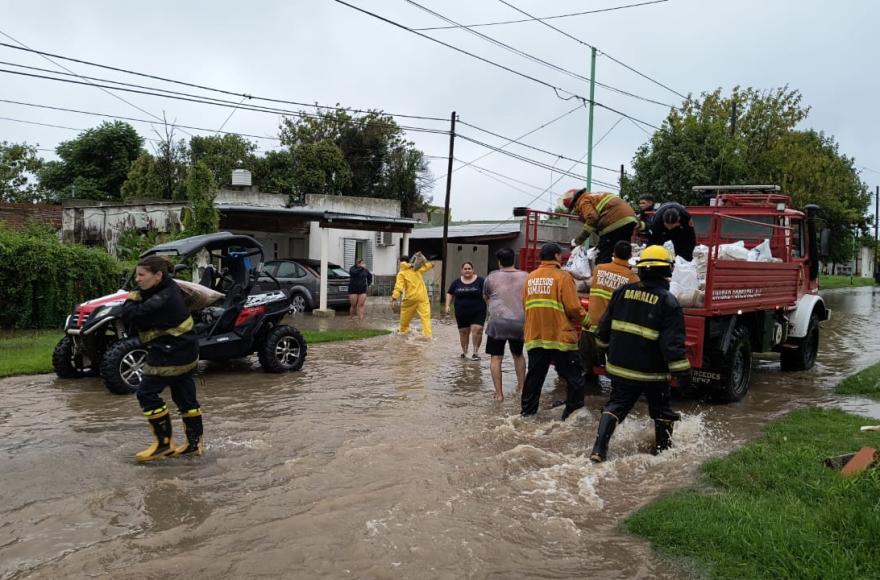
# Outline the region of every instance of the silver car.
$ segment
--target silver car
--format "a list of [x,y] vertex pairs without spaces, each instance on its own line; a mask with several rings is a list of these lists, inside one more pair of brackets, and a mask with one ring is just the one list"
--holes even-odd
[[[276,278],[283,289],[290,291],[291,299],[291,312],[303,312],[318,308],[320,301],[320,261],[309,259],[286,259],[267,261],[264,265],[263,270]],[[339,265],[332,263],[328,263],[328,290],[327,303],[328,307],[337,306],[347,306],[349,302],[348,294],[349,274]],[[274,288],[276,284],[268,276],[264,276],[259,279],[260,287],[265,289]]]

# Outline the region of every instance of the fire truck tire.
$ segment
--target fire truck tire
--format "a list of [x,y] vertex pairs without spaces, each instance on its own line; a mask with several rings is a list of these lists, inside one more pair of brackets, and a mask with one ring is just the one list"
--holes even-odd
[[721,378],[713,394],[713,398],[716,402],[729,403],[741,400],[748,393],[751,368],[752,356],[750,340],[746,328],[739,326],[733,332],[728,351],[720,356],[718,368],[720,369]]
[[73,339],[69,336],[64,336],[55,347],[52,357],[52,363],[53,369],[59,378],[81,378],[87,375],[87,369],[81,368],[81,364],[78,364],[77,358],[74,354]]
[[811,317],[808,326],[806,336],[797,342],[797,348],[791,349],[785,349],[781,351],[780,360],[782,371],[799,371],[811,369],[815,362],[819,345],[819,317],[814,313]]

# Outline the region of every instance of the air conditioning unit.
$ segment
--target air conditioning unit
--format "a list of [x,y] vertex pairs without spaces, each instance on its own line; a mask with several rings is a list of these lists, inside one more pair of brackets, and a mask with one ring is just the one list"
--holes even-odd
[[393,232],[376,232],[376,245],[379,246],[385,247],[394,245]]

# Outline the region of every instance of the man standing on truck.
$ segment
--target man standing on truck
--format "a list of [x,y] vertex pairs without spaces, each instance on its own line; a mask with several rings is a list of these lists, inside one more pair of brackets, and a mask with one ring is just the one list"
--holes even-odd
[[670,376],[675,376],[683,389],[690,385],[690,366],[685,349],[685,328],[682,309],[668,288],[673,265],[670,253],[661,246],[650,246],[641,253],[638,264],[640,282],[624,285],[614,293],[598,328],[597,343],[608,348],[606,371],[611,378],[612,392],[601,416],[597,437],[590,458],[594,463],[606,460],[609,441],[618,423],[624,419],[642,394],[647,398],[650,416],[655,421],[655,437],[654,454],[669,448],[674,422],[681,418],[670,406]]
[[593,367],[601,365],[604,361],[596,342],[595,334],[598,330],[600,322],[615,291],[624,285],[638,282],[639,278],[632,270],[629,263],[632,253],[631,243],[626,241],[618,241],[614,247],[614,256],[611,263],[598,266],[593,272],[588,313],[589,323],[581,334],[580,345],[580,350],[584,359],[586,383],[595,383],[596,378],[593,372]]
[[562,248],[554,243],[547,243],[540,249],[541,265],[528,275],[522,294],[525,311],[524,341],[528,354],[528,367],[521,399],[522,416],[530,416],[537,413],[542,387],[551,363],[555,365],[557,372],[567,383],[567,397],[562,417],[563,421],[573,412],[584,405],[584,386],[582,370],[582,360],[578,350],[576,324],[586,324],[586,313],[582,307],[576,291],[574,277],[561,269]]
[[667,241],[672,241],[675,253],[688,261],[693,260],[693,251],[696,245],[696,238],[692,218],[683,205],[673,202],[663,204],[656,212],[650,224],[649,245],[662,245]]
[[638,221],[634,210],[628,203],[618,196],[607,192],[591,193],[584,188],[579,190],[573,189],[566,192],[563,196],[561,201],[564,206],[578,215],[584,222],[584,228],[582,232],[574,241],[575,245],[582,245],[593,233],[597,233],[599,237],[596,264],[611,263],[614,245],[621,240],[630,241]]

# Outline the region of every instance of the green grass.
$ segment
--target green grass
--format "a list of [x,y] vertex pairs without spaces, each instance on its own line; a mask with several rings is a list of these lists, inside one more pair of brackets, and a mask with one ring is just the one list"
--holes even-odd
[[873,286],[874,282],[873,278],[861,277],[840,276],[820,275],[819,280],[819,285],[820,289],[825,290],[841,288],[868,286]]
[[880,362],[846,378],[835,387],[835,392],[840,394],[855,395],[860,395],[875,399],[880,399]]
[[626,520],[626,529],[650,540],[662,553],[687,563],[712,578],[880,578],[880,470],[873,469],[849,479],[823,465],[822,459],[855,451],[866,445],[880,448],[880,433],[859,433],[859,426],[877,422],[836,410],[807,409],[796,411],[770,426],[765,437],[724,458],[707,462],[702,469],[705,487],[678,493],[652,503]]
[[[53,349],[62,336],[59,330],[43,330],[41,331],[17,331],[0,334],[0,378],[18,375],[46,373],[52,372],[51,360]],[[304,331],[302,333],[308,344],[361,339],[389,334],[390,330],[374,329],[352,330]]]

